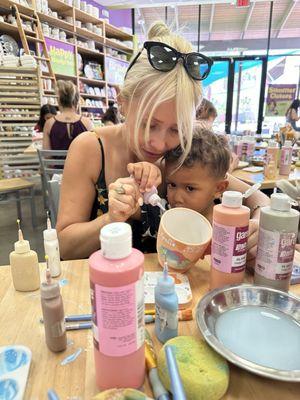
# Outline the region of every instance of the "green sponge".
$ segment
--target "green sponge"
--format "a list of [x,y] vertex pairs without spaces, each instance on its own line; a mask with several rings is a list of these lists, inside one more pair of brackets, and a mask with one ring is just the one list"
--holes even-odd
[[[171,345],[176,359],[179,371],[185,391],[188,400],[218,400],[226,393],[229,382],[229,370],[227,362],[212,349],[207,345],[205,341],[194,337],[186,336],[178,336],[168,341],[166,344]],[[166,388],[171,391],[170,381],[166,362],[164,346],[160,351],[158,357],[158,368],[160,379]]]

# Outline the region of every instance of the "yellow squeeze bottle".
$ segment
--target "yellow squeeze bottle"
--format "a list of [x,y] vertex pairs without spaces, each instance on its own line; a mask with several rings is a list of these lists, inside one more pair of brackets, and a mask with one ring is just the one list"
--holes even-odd
[[22,232],[20,228],[19,219],[17,222],[19,227],[18,234],[18,241],[14,245],[15,250],[10,253],[10,259],[11,271],[13,283],[15,290],[20,291],[33,291],[39,289],[40,285],[40,276],[38,260],[37,253],[30,249],[30,245],[28,240],[24,240]]

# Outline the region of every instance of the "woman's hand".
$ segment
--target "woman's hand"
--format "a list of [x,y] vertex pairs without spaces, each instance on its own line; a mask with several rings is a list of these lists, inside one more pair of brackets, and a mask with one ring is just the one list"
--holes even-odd
[[133,178],[120,178],[115,181],[109,185],[109,203],[108,201],[109,210],[108,211],[111,222],[124,222],[128,220],[139,208],[142,204],[142,200],[138,185]]
[[154,164],[147,162],[139,162],[137,163],[130,163],[127,165],[127,169],[130,175],[133,176],[136,182],[139,186],[139,189],[141,193],[145,192],[150,191],[153,186],[158,187],[162,181],[162,177],[160,169]]
[[247,245],[247,268],[254,269],[257,250],[258,235],[259,221],[256,219],[250,219],[249,226],[249,233]]

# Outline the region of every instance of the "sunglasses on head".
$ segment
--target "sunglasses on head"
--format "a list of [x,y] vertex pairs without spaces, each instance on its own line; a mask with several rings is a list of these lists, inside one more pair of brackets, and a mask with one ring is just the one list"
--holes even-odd
[[187,73],[192,79],[200,81],[206,79],[210,72],[213,63],[212,59],[198,52],[182,53],[168,45],[161,42],[150,41],[146,41],[143,46],[143,50],[139,51],[129,66],[126,73],[125,78],[132,67],[134,65],[144,49],[146,48],[149,62],[154,69],[164,72],[168,72],[174,69],[180,59],[182,60],[185,69]]

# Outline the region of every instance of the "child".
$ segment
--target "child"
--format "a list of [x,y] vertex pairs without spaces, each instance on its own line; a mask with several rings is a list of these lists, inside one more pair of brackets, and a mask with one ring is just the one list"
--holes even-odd
[[167,153],[165,157],[165,173],[167,185],[167,196],[168,202],[171,208],[178,207],[184,207],[192,209],[200,213],[212,223],[212,213],[214,204],[222,195],[228,186],[227,172],[229,168],[231,155],[226,139],[223,136],[217,135],[210,131],[201,129],[200,127],[195,126],[191,150],[182,165],[178,164],[182,153],[182,148],[178,148]]

